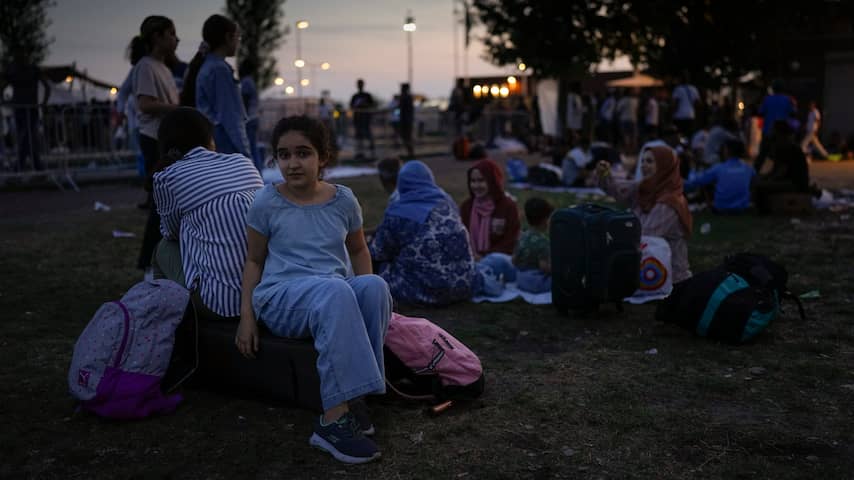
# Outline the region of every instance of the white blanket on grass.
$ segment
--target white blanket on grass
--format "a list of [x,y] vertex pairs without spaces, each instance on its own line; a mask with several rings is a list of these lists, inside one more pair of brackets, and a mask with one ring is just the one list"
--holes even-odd
[[477,303],[487,302],[494,303],[502,303],[511,301],[516,299],[521,298],[528,303],[538,305],[546,305],[551,304],[551,292],[536,294],[519,290],[515,283],[507,283],[502,294],[498,296],[476,296],[472,298],[472,302]]
[[511,188],[527,190],[534,190],[555,193],[571,193],[579,197],[592,197],[596,196],[605,197],[608,195],[604,191],[599,188],[593,187],[575,187],[559,186],[553,187],[537,185],[533,185],[528,183],[518,182],[508,184]]
[[[376,167],[357,166],[334,166],[326,169],[322,177],[326,180],[372,175],[377,175],[378,171]],[[265,184],[282,182],[283,178],[278,168],[265,168],[262,172],[262,177]]]

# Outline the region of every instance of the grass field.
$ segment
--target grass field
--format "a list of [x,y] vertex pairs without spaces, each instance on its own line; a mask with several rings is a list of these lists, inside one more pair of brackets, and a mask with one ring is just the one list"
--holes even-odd
[[[196,390],[185,390],[186,401],[175,414],[132,423],[109,422],[75,412],[65,378],[75,339],[101,303],[117,298],[142,276],[134,267],[140,239],[113,239],[110,232],[116,228],[141,234],[145,215],[130,202],[115,204],[110,212],[95,213],[89,208],[68,208],[60,201],[38,213],[0,219],[0,308],[4,330],[0,342],[0,478],[386,478],[390,479],[571,478],[797,478],[842,479],[854,477],[854,290],[854,228],[838,214],[826,213],[792,223],[788,219],[699,215],[695,224],[710,223],[711,233],[692,237],[689,256],[695,272],[716,264],[725,254],[746,250],[761,251],[786,264],[791,275],[790,286],[796,292],[820,290],[820,298],[805,301],[808,320],[800,321],[792,305],[754,344],[737,347],[710,342],[653,319],[654,306],[627,306],[622,315],[606,305],[596,318],[560,317],[551,307],[523,304],[462,304],[438,310],[400,306],[400,313],[424,316],[444,326],[481,356],[487,376],[487,391],[480,400],[435,418],[424,416],[419,405],[381,402],[372,405],[384,459],[368,466],[346,467],[307,446],[312,414],[292,408]],[[374,177],[342,181],[354,189],[363,205],[367,226],[378,224],[386,199]],[[464,195],[463,170],[468,166],[437,158],[430,162],[442,184],[459,200]],[[561,207],[576,202],[569,196],[548,196]],[[514,192],[522,202],[532,193]]]

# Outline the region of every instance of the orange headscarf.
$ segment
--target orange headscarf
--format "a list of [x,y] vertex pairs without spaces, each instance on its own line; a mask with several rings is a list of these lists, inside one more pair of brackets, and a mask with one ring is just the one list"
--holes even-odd
[[683,193],[683,182],[680,174],[679,161],[674,150],[668,147],[656,146],[646,150],[653,155],[657,169],[653,175],[642,180],[638,189],[638,204],[643,212],[648,212],[658,203],[662,203],[673,208],[676,212],[687,236],[691,236],[693,225],[692,216]]

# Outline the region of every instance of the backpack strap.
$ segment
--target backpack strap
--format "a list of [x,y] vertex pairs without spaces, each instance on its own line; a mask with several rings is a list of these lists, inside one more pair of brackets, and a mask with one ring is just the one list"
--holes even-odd
[[123,313],[124,319],[124,330],[120,346],[113,363],[113,368],[118,368],[125,351],[129,335],[130,325],[130,314],[126,306],[120,301],[113,301],[113,303],[119,306]]
[[806,321],[806,317],[805,312],[799,297],[788,290],[784,291],[781,297],[788,300],[793,300],[796,304],[798,308],[799,314],[802,321]]

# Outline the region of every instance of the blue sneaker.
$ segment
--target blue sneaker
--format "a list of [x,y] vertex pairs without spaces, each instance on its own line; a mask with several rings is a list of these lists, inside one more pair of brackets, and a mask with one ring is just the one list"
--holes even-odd
[[326,451],[339,461],[350,464],[357,464],[366,463],[376,459],[381,456],[378,448],[374,442],[363,434],[355,417],[352,413],[348,412],[338,420],[327,425],[323,425],[321,416],[315,420],[314,431],[308,443],[312,446]]
[[358,427],[364,435],[371,436],[375,434],[376,430],[370,419],[370,411],[363,397],[349,401],[349,408],[356,420]]

